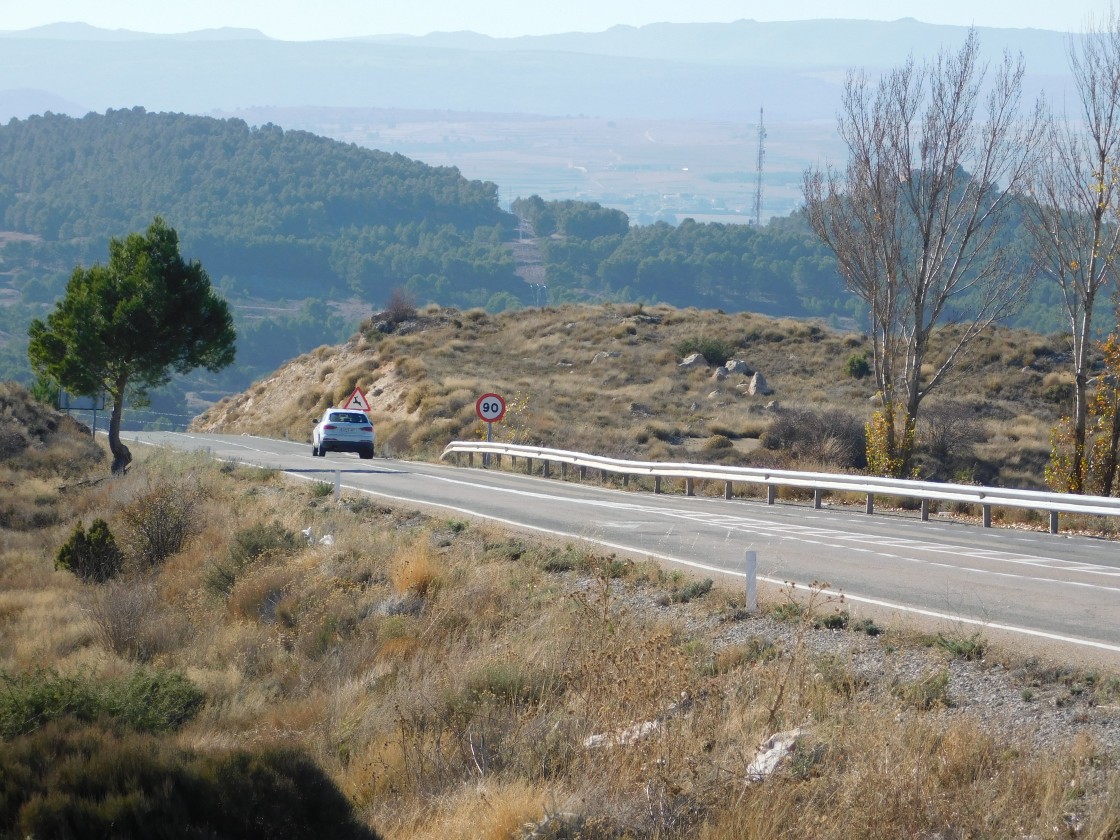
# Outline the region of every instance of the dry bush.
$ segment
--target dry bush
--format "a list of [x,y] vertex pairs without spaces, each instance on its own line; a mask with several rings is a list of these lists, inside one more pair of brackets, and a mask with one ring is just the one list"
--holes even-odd
[[195,479],[152,479],[138,497],[120,512],[119,517],[123,524],[122,539],[131,559],[143,567],[152,567],[160,564],[183,549],[189,539],[201,529],[202,525],[198,520],[199,508],[204,496],[201,484]]
[[107,649],[122,657],[141,662],[149,662],[156,657],[179,649],[187,640],[190,631],[188,622],[177,610],[162,602],[157,587],[152,580],[115,580],[94,596],[90,610],[91,617],[97,628],[98,639]]
[[916,434],[918,443],[929,454],[936,459],[944,460],[969,454],[973,446],[984,440],[984,431],[974,406],[955,401],[943,401],[924,405],[918,419]]
[[866,441],[863,421],[844,411],[835,409],[818,412],[810,409],[783,409],[777,413],[767,429],[760,438],[761,445],[767,449],[788,451],[797,459],[829,464],[839,468],[861,468],[866,466]]
[[21,476],[20,480],[11,482],[12,487],[5,487],[5,491],[0,498],[0,527],[17,531],[33,531],[47,528],[61,522],[61,512],[59,508],[60,497],[54,482],[38,477],[25,477]]
[[398,556],[394,558],[388,575],[394,591],[399,595],[410,594],[424,597],[438,585],[440,578],[439,564],[430,547],[425,542],[415,542],[410,545],[402,548]]
[[[471,837],[477,840],[506,840],[520,836],[545,815],[545,805],[542,792],[538,787],[519,780],[508,781],[486,780],[475,788],[458,791],[446,801],[436,803],[437,813],[419,813],[414,816],[414,822],[406,822],[407,835],[414,840],[442,840]],[[559,840],[560,835],[538,834],[529,836],[555,837]]]
[[205,588],[212,594],[225,597],[231,593],[237,580],[249,566],[259,561],[283,558],[296,553],[306,546],[306,540],[278,522],[256,522],[238,529],[231,540],[227,557],[215,558],[208,564],[203,581]]
[[289,627],[297,622],[297,605],[285,597],[295,590],[294,570],[286,567],[265,567],[236,579],[229,596],[228,607],[231,615],[244,620],[259,621],[265,624],[278,624]]
[[417,303],[415,297],[405,289],[401,287],[394,287],[390,292],[388,300],[385,307],[384,314],[386,318],[393,326],[415,318],[417,314]]

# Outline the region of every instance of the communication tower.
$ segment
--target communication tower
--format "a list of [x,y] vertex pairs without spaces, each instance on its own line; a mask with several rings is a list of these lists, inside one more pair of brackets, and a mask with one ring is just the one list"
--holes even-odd
[[757,179],[754,211],[754,222],[757,227],[761,225],[762,195],[763,187],[763,168],[765,152],[764,143],[766,136],[763,120],[763,108],[760,107],[758,130],[758,145],[756,169]]

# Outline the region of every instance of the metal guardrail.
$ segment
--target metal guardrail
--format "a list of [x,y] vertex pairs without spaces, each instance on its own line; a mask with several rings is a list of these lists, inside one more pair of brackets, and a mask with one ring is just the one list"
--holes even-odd
[[1120,498],[1092,496],[865,476],[728,466],[622,460],[557,449],[492,442],[453,441],[447,445],[440,458],[466,454],[471,465],[475,454],[482,455],[486,463],[492,458],[525,459],[527,472],[532,472],[534,459],[543,462],[543,476],[551,476],[550,464],[557,463],[565,476],[568,466],[575,467],[582,479],[589,468],[623,476],[624,485],[634,475],[654,478],[654,493],[661,493],[662,478],[684,479],[686,495],[694,495],[694,481],[699,480],[724,481],[724,498],[731,499],[736,482],[766,486],[768,504],[775,504],[778,487],[792,487],[813,490],[815,508],[821,508],[824,491],[862,493],[866,498],[865,512],[872,515],[876,495],[920,500],[922,521],[928,521],[931,501],[957,502],[981,506],[983,527],[992,527],[991,511],[993,507],[1030,509],[1049,512],[1049,532],[1057,535],[1060,513],[1120,517]]

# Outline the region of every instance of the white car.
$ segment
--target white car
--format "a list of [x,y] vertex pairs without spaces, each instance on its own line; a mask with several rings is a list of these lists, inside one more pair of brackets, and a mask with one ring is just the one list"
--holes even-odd
[[362,460],[374,458],[375,435],[372,423],[364,411],[348,409],[328,409],[316,423],[312,435],[312,456],[323,457],[328,451],[343,452],[356,452]]

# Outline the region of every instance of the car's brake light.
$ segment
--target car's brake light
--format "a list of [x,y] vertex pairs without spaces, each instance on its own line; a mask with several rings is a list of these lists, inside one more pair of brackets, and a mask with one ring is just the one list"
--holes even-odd
[[333,430],[337,428],[335,425],[330,424],[323,426],[324,430]]
[[364,426],[360,429],[363,431],[373,431],[373,430],[372,426]]

